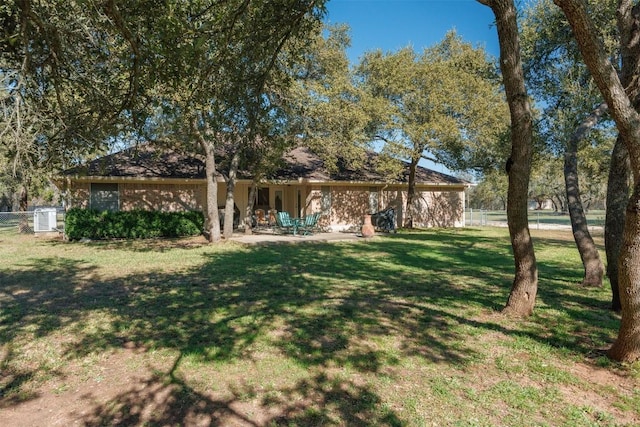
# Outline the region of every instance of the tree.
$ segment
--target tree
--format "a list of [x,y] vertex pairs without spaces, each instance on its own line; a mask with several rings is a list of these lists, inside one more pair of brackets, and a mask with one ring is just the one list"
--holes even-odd
[[562,160],[547,150],[540,150],[533,155],[531,175],[529,186],[529,199],[536,202],[536,209],[543,209],[546,203],[551,200],[556,210],[562,212],[566,212],[566,196],[562,174]]
[[291,92],[290,107],[293,120],[292,130],[303,138],[306,145],[322,158],[326,167],[333,171],[337,170],[340,161],[356,169],[362,166],[365,158],[364,150],[370,147],[371,138],[367,128],[380,106],[356,83],[346,51],[350,44],[349,29],[345,24],[325,28],[324,34],[319,33],[310,41],[308,51],[293,68],[294,87]]
[[[636,111],[635,104],[638,94],[633,86],[627,93],[603,46],[593,22],[589,17],[586,4],[579,0],[553,0],[562,9],[570,24],[584,60],[609,107],[621,137],[628,151],[631,166],[635,179],[633,192],[627,206],[623,238],[619,261],[619,289],[621,304],[622,319],[618,337],[608,353],[615,360],[632,361],[640,359],[640,179],[640,114]],[[635,4],[630,0],[620,0],[618,7],[618,18],[620,29],[631,34],[640,31],[637,24],[640,20],[640,4]],[[634,50],[640,38],[636,37],[622,39],[632,43],[629,50]],[[634,73],[634,77],[639,77],[637,68]]]
[[[259,117],[269,114],[265,93],[280,53],[290,40],[301,38],[316,25],[322,15],[324,0],[234,0],[213,5],[207,1],[168,1],[150,7],[146,0],[133,0],[123,4],[111,0],[104,2],[55,1],[43,3],[13,2],[12,7],[0,9],[0,19],[9,23],[9,35],[2,39],[3,50],[10,59],[25,57],[30,65],[24,69],[31,82],[29,96],[40,111],[51,111],[62,119],[60,139],[84,148],[118,138],[126,131],[157,140],[181,141],[185,149],[196,149],[205,155],[207,183],[206,233],[212,242],[220,239],[217,202],[218,171],[215,164],[219,140],[232,142],[235,154],[241,149],[243,140]],[[55,140],[51,134],[41,138],[47,142]],[[16,38],[22,44],[18,50],[14,46]],[[153,122],[159,117],[168,122],[162,123]],[[226,212],[232,217],[233,207]]]
[[[607,192],[607,209],[605,223],[605,247],[608,261],[607,270],[611,285],[612,293],[612,309],[618,311],[622,310],[622,304],[620,300],[619,271],[619,259],[623,241],[625,217],[625,207],[629,202],[631,170],[629,155],[627,148],[628,142],[623,141],[623,135],[619,135],[616,141],[611,158],[611,164]],[[640,5],[620,1],[617,11],[617,27],[620,40],[619,44],[620,52],[620,81],[629,94],[629,98],[636,111],[640,111],[640,100],[637,95],[640,91],[640,80],[637,75],[640,68],[640,44],[638,40],[640,30],[637,24]]]
[[124,39],[115,36],[107,39],[105,31],[115,29],[105,8],[87,8],[74,2],[53,2],[35,3],[9,0],[0,7],[0,20],[3,30],[0,34],[0,72],[2,119],[0,134],[3,144],[1,155],[5,156],[12,172],[7,178],[12,180],[21,200],[19,204],[21,209],[26,209],[28,193],[38,191],[51,173],[91,154],[102,152],[108,137],[117,135],[122,112],[133,96],[131,80],[127,79],[130,63]]
[[477,185],[471,188],[469,198],[470,208],[479,209],[487,209],[492,210],[497,209],[502,210],[506,210],[507,204],[507,178],[502,169],[498,170],[493,170],[483,174],[482,178]]
[[506,128],[506,110],[497,77],[497,71],[482,48],[476,48],[465,42],[454,32],[449,32],[443,41],[417,55],[412,48],[405,48],[395,53],[370,52],[366,54],[359,67],[363,86],[369,94],[386,103],[385,114],[379,118],[373,130],[375,138],[384,142],[383,152],[409,162],[409,180],[407,197],[405,227],[413,227],[416,168],[420,160],[427,157],[454,170],[484,170],[500,153],[497,142]]
[[505,90],[511,118],[511,154],[506,163],[506,168],[509,178],[507,214],[510,237],[514,254],[515,276],[507,303],[503,311],[508,314],[527,316],[533,313],[538,283],[538,272],[534,249],[528,226],[528,189],[531,167],[533,136],[532,114],[526,89],[520,53],[520,47],[515,5],[512,0],[477,0],[482,4],[491,8],[495,16],[500,47],[500,62]]
[[[549,151],[558,153],[564,157],[563,167],[567,204],[575,242],[581,256],[584,268],[583,286],[601,287],[604,268],[597,249],[588,229],[585,212],[582,202],[585,181],[579,178],[578,152],[580,147],[599,140],[591,137],[606,118],[607,108],[580,57],[576,44],[572,40],[563,15],[553,4],[551,0],[544,0],[532,4],[527,10],[523,22],[523,48],[526,69],[532,92],[545,108],[540,123]],[[613,1],[596,1],[591,13],[601,24],[603,36],[607,39],[610,52],[615,50],[615,34],[611,34]],[[591,159],[580,159],[586,163]]]
[[323,1],[282,1],[277,2],[259,1],[233,1],[212,8],[207,2],[201,4],[183,3],[171,10],[162,26],[152,29],[158,39],[170,34],[177,39],[169,43],[157,43],[163,54],[177,70],[167,73],[158,68],[159,83],[163,90],[155,103],[170,108],[180,124],[186,120],[207,161],[207,210],[206,233],[212,242],[220,239],[217,204],[216,154],[222,148],[231,160],[226,179],[228,188],[225,209],[225,236],[230,235],[234,208],[233,189],[243,151],[257,135],[258,124],[272,114],[272,102],[269,93],[274,74],[285,46],[295,38],[303,38],[315,27],[321,15]]
[[631,178],[628,151],[620,136],[616,140],[611,156],[606,197],[605,238],[605,248],[607,260],[607,266],[606,270],[612,292],[611,309],[619,313],[622,308],[620,299],[619,274],[619,260],[624,234],[625,212],[629,199]]
[[368,119],[365,108],[369,105],[353,82],[346,50],[349,44],[348,27],[344,25],[324,27],[317,25],[302,38],[293,39],[282,51],[273,71],[273,75],[265,89],[263,114],[254,116],[252,131],[255,135],[244,139],[245,143],[240,161],[243,168],[250,170],[254,181],[246,214],[245,232],[250,232],[255,192],[261,181],[266,178],[277,168],[281,166],[282,155],[288,150],[304,141],[305,146],[313,150],[323,159],[327,169],[336,170],[339,162],[346,162],[352,167],[357,168],[362,164],[363,150],[368,144],[365,131]]
[[[4,187],[12,193],[11,205],[14,210],[16,206],[18,211],[26,211],[31,184],[36,177],[40,166],[37,162],[38,156],[34,142],[37,137],[37,128],[38,122],[37,117],[29,110],[29,105],[24,103],[21,94],[23,83],[20,75],[8,70],[0,73],[4,77],[1,92],[0,104],[2,109],[0,119],[0,154],[4,163],[3,172],[1,177]],[[20,225],[21,230],[27,230],[29,226],[25,223]]]
[[588,229],[586,218],[580,196],[577,159],[578,143],[600,118],[607,108],[605,104],[601,104],[579,125],[574,133],[570,136],[564,158],[564,172],[569,211],[574,239],[578,248],[584,267],[584,277],[581,285],[592,287],[601,287],[604,273],[604,268],[597,249]]

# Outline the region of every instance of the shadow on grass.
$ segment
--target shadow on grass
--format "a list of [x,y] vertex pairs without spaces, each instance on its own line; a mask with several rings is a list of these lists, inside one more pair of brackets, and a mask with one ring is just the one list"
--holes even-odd
[[[157,423],[221,425],[226,423],[289,424],[403,425],[402,418],[391,410],[380,410],[381,397],[370,387],[331,373],[332,367],[347,367],[355,373],[383,373],[386,367],[397,365],[403,358],[417,356],[434,363],[463,366],[481,356],[465,336],[465,328],[499,331],[507,335],[515,332],[494,322],[475,320],[467,315],[468,311],[493,311],[502,307],[510,286],[512,265],[508,241],[497,246],[494,239],[453,232],[404,233],[357,244],[280,245],[204,253],[201,264],[182,274],[146,273],[114,278],[100,278],[98,267],[58,257],[36,260],[0,275],[0,341],[7,343],[29,334],[43,336],[72,325],[77,335],[64,346],[64,357],[74,359],[133,343],[141,348],[169,349],[205,362],[248,362],[255,360],[257,345],[266,343],[289,360],[312,374],[308,378],[281,385],[274,396],[264,396],[259,403],[268,419],[255,423],[236,409],[247,396],[259,395],[250,385],[237,383],[230,398],[217,399],[198,391],[174,373],[181,360],[180,356],[170,373],[156,375],[140,387],[126,391],[93,410],[84,420],[86,425]],[[30,372],[8,372],[0,383],[0,408],[18,403],[15,392],[25,380],[47,368],[39,365]],[[551,337],[542,328],[523,332],[545,343],[551,340],[579,352],[586,351],[583,344],[562,333]],[[559,284],[557,289],[540,292],[548,306],[564,310],[566,295]],[[108,243],[109,250],[144,251],[145,245]],[[586,330],[592,330],[583,314],[576,308],[566,312]],[[104,320],[84,329],[78,325],[94,313],[102,313]],[[594,306],[598,301],[588,294],[580,298],[579,305]],[[557,265],[553,275],[576,274]],[[10,366],[11,354],[7,352],[1,366]]]
[[[85,426],[122,425],[204,425],[208,426],[239,425],[257,426],[266,425],[330,425],[334,424],[370,426],[403,426],[403,422],[391,410],[380,410],[381,399],[368,387],[356,384],[348,380],[334,380],[322,373],[315,373],[291,386],[280,389],[276,395],[260,397],[260,391],[253,386],[245,384],[234,384],[228,397],[215,399],[196,390],[173,372],[182,357],[178,357],[172,371],[165,375],[156,375],[134,388],[123,392],[111,400],[109,404],[96,407],[81,420]],[[257,400],[257,406],[262,408],[265,414],[258,419],[248,417],[241,409],[248,397]]]

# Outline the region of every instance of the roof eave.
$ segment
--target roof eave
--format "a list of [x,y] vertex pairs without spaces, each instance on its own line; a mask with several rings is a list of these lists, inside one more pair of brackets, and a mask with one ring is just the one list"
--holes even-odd
[[[72,182],[85,183],[97,182],[104,183],[148,183],[171,184],[204,184],[207,180],[203,178],[148,177],[114,176],[92,176],[69,175],[54,178],[53,181],[59,188],[68,185]],[[272,179],[263,181],[264,184],[279,185],[337,185],[360,186],[407,186],[409,183],[397,181],[390,182],[384,181],[370,181],[352,180],[348,181],[299,178],[297,179],[282,179],[284,180]],[[466,188],[470,187],[470,183],[416,182],[416,186],[423,187],[431,187]],[[242,183],[251,184],[253,181],[249,179],[240,179],[237,183]],[[217,177],[217,182],[221,183],[225,182],[223,177]]]

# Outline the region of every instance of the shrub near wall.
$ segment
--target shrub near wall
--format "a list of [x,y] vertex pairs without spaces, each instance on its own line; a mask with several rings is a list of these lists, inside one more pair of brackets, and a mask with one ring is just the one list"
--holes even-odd
[[107,239],[116,238],[133,239],[163,237],[182,237],[198,235],[202,233],[204,222],[203,213],[198,211],[170,212],[135,210],[113,212],[74,208],[67,211],[65,217],[65,234],[69,240],[90,239]]

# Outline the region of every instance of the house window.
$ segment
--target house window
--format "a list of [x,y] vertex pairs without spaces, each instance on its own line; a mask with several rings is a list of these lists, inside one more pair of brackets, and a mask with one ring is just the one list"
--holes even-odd
[[274,206],[277,211],[282,211],[283,209],[283,191],[281,190],[277,190],[274,192],[275,196],[275,202]]
[[376,187],[370,187],[369,190],[369,210],[372,214],[378,211],[379,209],[379,195],[378,188]]
[[[269,210],[270,206],[269,199],[269,188],[258,188],[255,194],[254,205],[254,209],[263,209],[265,212]],[[251,193],[251,189],[249,189],[249,196]]]
[[322,186],[321,189],[321,211],[323,214],[330,215],[332,201],[331,194],[331,190],[329,186]]
[[92,183],[90,193],[90,208],[102,211],[119,211],[119,189],[118,184],[108,183]]

